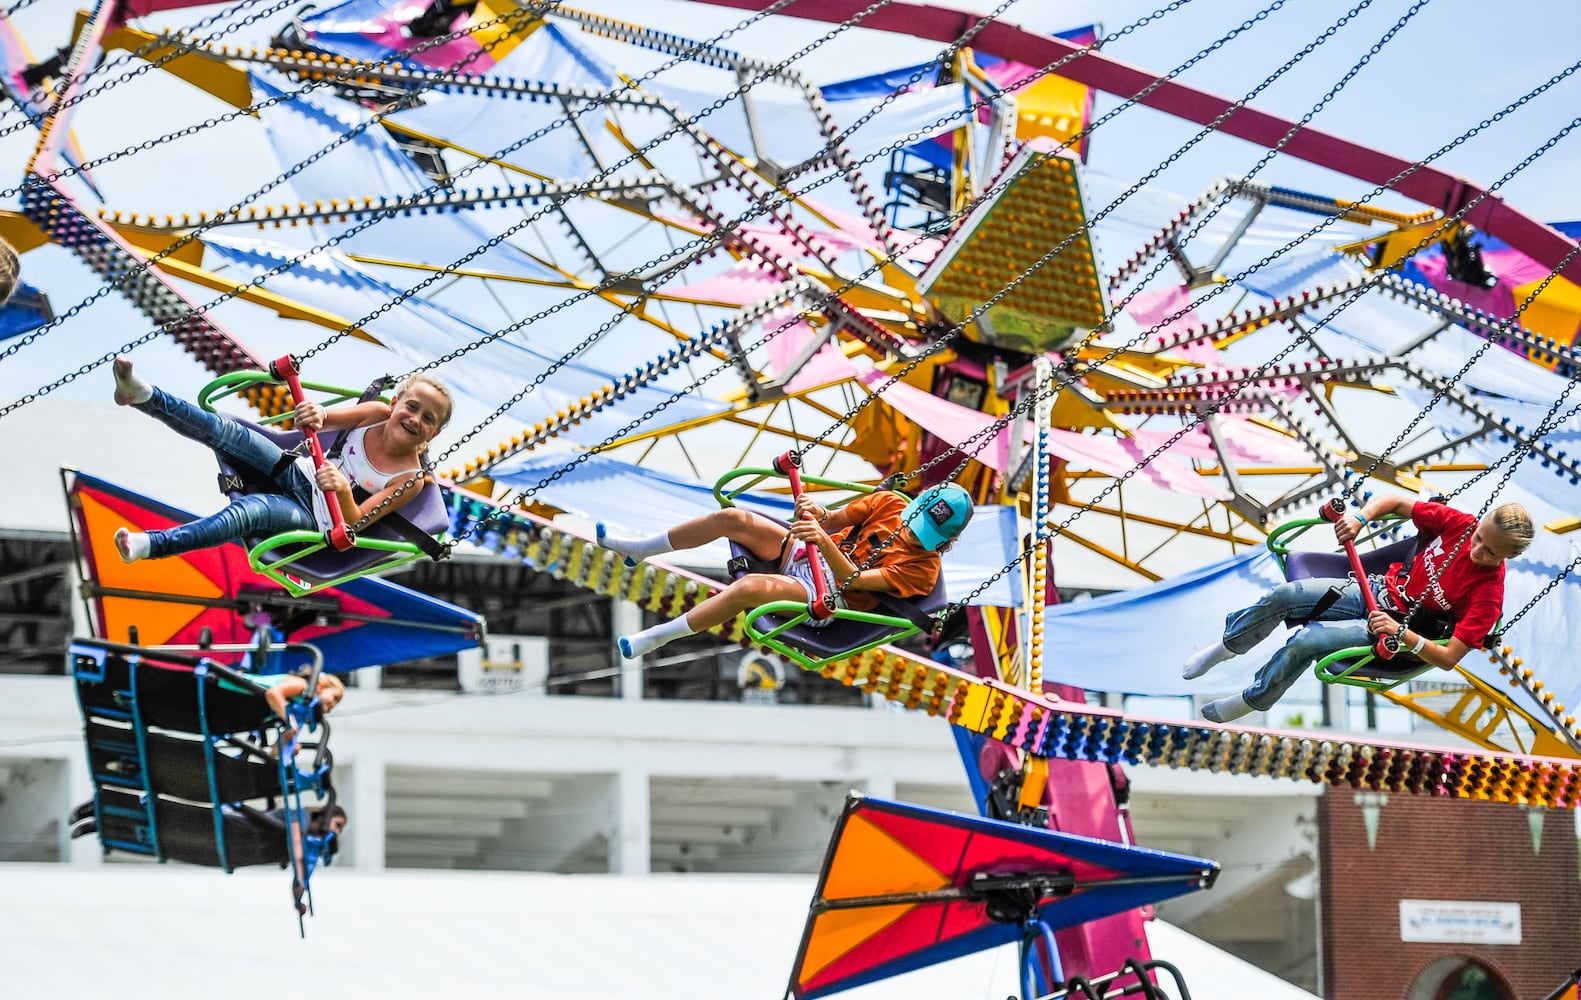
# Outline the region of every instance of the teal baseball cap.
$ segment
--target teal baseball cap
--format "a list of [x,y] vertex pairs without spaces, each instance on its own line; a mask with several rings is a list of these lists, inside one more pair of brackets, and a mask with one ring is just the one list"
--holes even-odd
[[936,551],[959,536],[973,515],[972,499],[965,489],[952,483],[945,483],[930,488],[909,503],[902,514],[903,523],[914,533],[922,547],[930,551]]

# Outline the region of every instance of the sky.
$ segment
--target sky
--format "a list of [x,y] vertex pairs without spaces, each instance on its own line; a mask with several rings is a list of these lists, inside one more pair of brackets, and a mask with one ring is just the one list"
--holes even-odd
[[[1489,7],[1469,0],[1431,0],[1314,121],[1315,126],[1407,158],[1423,157],[1574,59],[1573,39],[1581,36],[1581,5],[1552,2]],[[95,171],[110,208],[156,214],[223,208],[276,169],[254,123],[243,118],[120,160]],[[1231,98],[1242,97],[1347,9],[1323,0],[1269,0],[1280,5],[1263,22],[1181,75],[1182,81]],[[100,155],[215,115],[224,108],[156,71],[80,107],[76,132],[90,155]],[[1292,118],[1302,115],[1409,6],[1404,0],[1363,0],[1355,20],[1256,98],[1255,106]],[[1444,157],[1437,165],[1486,185],[1556,133],[1581,101],[1581,79],[1572,77],[1526,108]],[[1171,69],[1237,23],[1270,5],[1240,0],[1191,0],[1177,11],[1106,46],[1109,56],[1160,72]],[[1126,179],[1150,170],[1198,131],[1196,126],[1135,107],[1107,122],[1093,137],[1092,169]],[[103,350],[104,332],[147,325],[123,304],[107,300],[83,315],[92,329],[51,334],[49,351],[32,349],[0,362],[0,396],[17,396],[37,386],[40,376],[74,368]],[[855,28],[818,47],[796,64],[815,81],[828,82],[932,57],[939,45]],[[1573,136],[1535,162],[1504,188],[1507,200],[1539,219],[1575,219],[1576,143]],[[1152,187],[1188,200],[1225,176],[1246,173],[1263,151],[1238,140],[1216,136],[1201,143],[1160,174]],[[580,7],[691,37],[708,37],[748,16],[744,12],[673,0],[591,0]],[[1054,31],[1092,22],[1114,32],[1154,9],[1155,3],[1018,0],[1001,15],[1032,30]],[[828,25],[781,17],[754,24],[727,43],[751,54],[778,59],[830,30]],[[46,287],[60,310],[98,286],[69,255],[48,247],[26,258],[27,276]],[[1281,156],[1258,175],[1263,181],[1341,196],[1361,197],[1368,186]],[[15,21],[37,53],[66,45],[71,4],[35,3],[20,10]],[[138,358],[195,388],[203,374],[169,348],[150,345]],[[0,171],[17,179],[31,149],[32,132],[26,129],[0,140]],[[221,8],[207,7],[160,14],[134,23],[147,29],[188,24]],[[226,36],[234,44],[259,45],[284,22],[281,13]],[[57,391],[59,398],[95,398],[91,375]],[[291,200],[287,186],[259,199],[267,204]],[[1099,115],[1119,102],[1100,94]],[[365,353],[349,345],[344,353],[362,364]],[[251,321],[237,318],[244,337]]]
[[[1554,3],[1512,5],[1495,16],[1469,0],[1364,0],[1353,9],[1321,0],[1192,0],[1170,14],[1107,45],[1109,56],[1162,73],[1173,68],[1244,19],[1269,9],[1266,19],[1181,75],[1182,81],[1231,98],[1241,98],[1350,9],[1355,19],[1255,99],[1256,106],[1290,118],[1301,117],[1402,15],[1417,11],[1395,39],[1316,118],[1313,125],[1406,158],[1423,157],[1570,62],[1581,25],[1581,5]],[[244,117],[122,158],[94,171],[108,209],[158,215],[221,209],[263,184],[280,169],[256,123]],[[100,156],[218,115],[225,107],[160,72],[151,71],[80,107],[74,130],[90,156]],[[113,294],[87,308],[73,322],[0,362],[0,399],[19,396],[151,329],[147,320]],[[1574,77],[1442,159],[1437,165],[1486,185],[1555,134],[1581,102]],[[1158,166],[1198,133],[1198,127],[1144,108],[1129,108],[1094,132],[1090,170],[1114,189]],[[1264,151],[1237,139],[1212,135],[1165,168],[1136,204],[1138,220],[1161,219],[1225,176],[1245,175]],[[796,64],[814,81],[831,82],[933,57],[938,44],[854,28],[815,49]],[[1507,200],[1540,219],[1575,219],[1576,144],[1573,136],[1533,163],[1505,188]],[[580,7],[690,37],[707,38],[749,17],[745,12],[674,0],[591,0]],[[1098,22],[1105,33],[1118,31],[1163,3],[1021,1],[1007,5],[1003,18],[1041,32]],[[266,357],[318,343],[326,332],[249,308],[227,304],[215,314]],[[46,289],[59,312],[102,286],[71,254],[47,246],[25,256],[24,276]],[[748,54],[776,60],[830,32],[830,25],[781,17],[753,24],[726,43]],[[1280,156],[1258,174],[1260,181],[1345,197],[1362,197],[1369,185]],[[209,376],[161,337],[136,351],[139,368],[173,389],[193,393]],[[36,52],[52,51],[69,40],[70,5],[38,2],[21,9],[15,21]],[[336,380],[358,385],[392,367],[379,350],[342,340],[322,359]],[[15,184],[31,151],[31,129],[0,137],[0,171]],[[52,392],[52,400],[103,400],[109,373],[98,369]],[[226,37],[234,45],[261,45],[285,20],[279,12]],[[168,12],[135,23],[148,30],[191,24],[220,7]],[[265,205],[296,201],[288,182],[257,199]],[[457,414],[454,433],[488,411],[483,405]],[[629,71],[639,72],[663,57],[636,52]],[[1099,95],[1099,116],[1120,105],[1118,98]],[[348,194],[364,193],[365,179],[348,177]],[[1386,196],[1379,204],[1416,207]],[[1132,248],[1107,247],[1110,259]],[[215,294],[198,289],[200,303]]]

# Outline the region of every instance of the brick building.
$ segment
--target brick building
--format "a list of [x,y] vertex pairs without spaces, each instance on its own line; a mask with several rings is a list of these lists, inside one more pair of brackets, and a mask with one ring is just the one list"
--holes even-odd
[[1581,962],[1581,886],[1574,819],[1569,812],[1532,811],[1513,805],[1427,798],[1405,794],[1381,795],[1332,791],[1319,803],[1322,994],[1330,1000],[1523,1000],[1548,996]]

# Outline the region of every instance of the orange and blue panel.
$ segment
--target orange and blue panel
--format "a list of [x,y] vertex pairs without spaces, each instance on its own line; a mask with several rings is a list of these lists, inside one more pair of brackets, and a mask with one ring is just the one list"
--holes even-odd
[[1054,931],[1186,893],[1211,884],[1219,868],[1211,861],[907,804],[852,795],[831,839],[795,964],[789,989],[798,999],[819,997],[1003,944],[1020,941],[1024,931],[1018,923],[996,920],[980,887],[982,878],[1025,878],[1058,882],[1063,888],[1038,901],[1038,917]]
[[[69,472],[66,489],[85,579],[90,583],[96,636],[116,642],[129,642],[134,627],[140,645],[196,644],[206,628],[215,644],[252,642],[251,604],[262,603],[280,609],[273,624],[287,629],[292,642],[312,642],[324,653],[326,670],[342,672],[365,666],[449,654],[477,645],[483,622],[477,614],[379,579],[363,578],[318,592],[309,599],[291,599],[280,586],[250,569],[246,548],[236,543],[162,559],[123,563],[113,543],[114,532],[124,525],[135,531],[165,529],[193,520],[194,515],[93,476]],[[240,654],[215,654],[215,658],[227,662]]]

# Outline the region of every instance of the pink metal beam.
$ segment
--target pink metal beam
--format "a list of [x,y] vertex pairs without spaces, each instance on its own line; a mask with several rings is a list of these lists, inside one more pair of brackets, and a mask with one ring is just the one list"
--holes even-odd
[[122,0],[117,4],[119,17],[123,21],[164,11],[212,5],[215,0]]
[[[1301,127],[1282,152],[1372,184],[1383,184],[1411,166],[1412,162],[1310,127]],[[1466,221],[1505,242],[1552,270],[1576,247],[1560,232],[1508,206],[1494,193],[1466,215]],[[896,1],[861,20],[860,27],[949,43],[957,39],[982,19],[975,13]],[[989,24],[974,40],[975,49],[1034,66],[1045,66],[1082,49],[1068,40],[1037,34],[1001,21]],[[1153,83],[1159,75],[1093,51],[1061,67],[1061,76],[1128,99]],[[1446,213],[1456,212],[1485,191],[1471,181],[1424,165],[1393,186],[1398,193]],[[1170,80],[1139,103],[1204,126],[1232,107],[1231,100]],[[1218,130],[1271,149],[1297,123],[1255,109],[1238,109],[1217,126]],[[787,16],[838,23],[851,19],[868,6],[864,0],[798,0],[784,11]],[[691,0],[700,4],[759,11],[771,5],[772,0]],[[1580,257],[1564,269],[1573,280],[1581,280]]]

